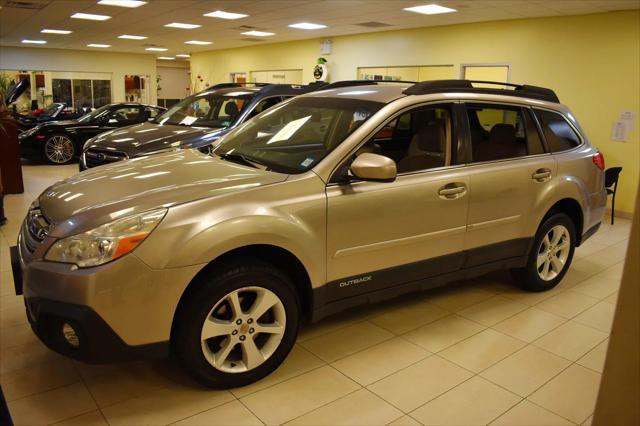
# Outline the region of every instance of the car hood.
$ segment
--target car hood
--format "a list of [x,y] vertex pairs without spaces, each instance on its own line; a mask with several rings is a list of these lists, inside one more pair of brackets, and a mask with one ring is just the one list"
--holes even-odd
[[171,125],[163,125],[150,122],[146,122],[100,134],[85,145],[84,151],[92,148],[124,152],[131,158],[166,149],[196,147],[208,145],[222,135],[227,129],[217,129]]
[[50,235],[55,238],[87,230],[122,216],[160,207],[167,207],[204,198],[213,197],[235,191],[240,191],[284,181],[289,175],[266,171],[234,163],[204,154],[196,150],[188,149],[115,163],[86,171],[54,184],[43,192],[38,199],[39,206],[47,219],[55,225]]

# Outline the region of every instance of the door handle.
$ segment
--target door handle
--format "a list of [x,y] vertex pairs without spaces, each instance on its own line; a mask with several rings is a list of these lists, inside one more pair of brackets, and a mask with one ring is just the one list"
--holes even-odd
[[532,178],[533,179],[539,182],[543,182],[547,180],[551,177],[551,169],[542,168],[537,170],[533,173]]
[[466,186],[462,184],[451,183],[442,187],[438,190],[438,194],[443,198],[448,199],[455,199],[463,196],[466,191]]

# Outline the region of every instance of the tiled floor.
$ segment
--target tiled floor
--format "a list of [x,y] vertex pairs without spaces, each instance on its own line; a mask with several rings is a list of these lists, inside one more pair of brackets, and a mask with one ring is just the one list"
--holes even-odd
[[75,172],[76,165],[62,167],[24,166],[26,194],[4,198],[9,222],[0,229],[1,284],[0,289],[0,381],[15,424],[170,424],[199,425],[208,424],[249,425],[289,423],[294,424],[455,424],[550,425],[581,424],[590,421],[599,386],[631,222],[618,219],[615,226],[604,225],[601,231],[578,250],[571,270],[557,289],[544,293],[526,293],[511,284],[507,274],[499,273],[400,300],[351,311],[303,330],[294,349],[282,367],[266,379],[244,388],[216,392],[199,387],[168,361],[92,366],[72,361],[47,350],[33,335],[26,322],[21,298],[14,295],[7,247],[16,240],[19,223],[32,199],[54,181]]

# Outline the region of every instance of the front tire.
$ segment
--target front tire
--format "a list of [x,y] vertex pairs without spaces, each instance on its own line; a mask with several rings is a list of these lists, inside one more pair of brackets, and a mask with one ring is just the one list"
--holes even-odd
[[261,379],[275,370],[284,360],[294,345],[299,326],[300,310],[298,298],[288,277],[269,264],[251,259],[251,264],[236,262],[217,269],[199,278],[194,291],[189,294],[178,315],[172,341],[173,349],[184,368],[201,384],[214,388],[227,388],[243,386]]
[[68,136],[61,134],[56,134],[49,137],[45,142],[43,149],[43,154],[44,158],[48,163],[57,165],[66,164],[72,161],[75,155],[75,144]]
[[574,223],[569,216],[563,213],[556,213],[545,220],[538,230],[529,254],[527,265],[523,268],[512,270],[514,278],[518,284],[527,290],[537,292],[549,290],[556,286],[562,279],[568,270],[574,254],[576,241],[576,232]]

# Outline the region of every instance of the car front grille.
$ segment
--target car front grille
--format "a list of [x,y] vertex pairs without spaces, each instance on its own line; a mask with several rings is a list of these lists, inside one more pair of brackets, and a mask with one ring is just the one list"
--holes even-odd
[[111,163],[128,159],[127,153],[116,151],[104,150],[92,148],[83,153],[84,157],[85,164],[87,168],[95,167],[101,165]]
[[36,249],[44,240],[48,233],[51,227],[50,223],[39,208],[33,208],[28,213],[23,224],[21,232],[21,239],[28,254],[32,254]]

